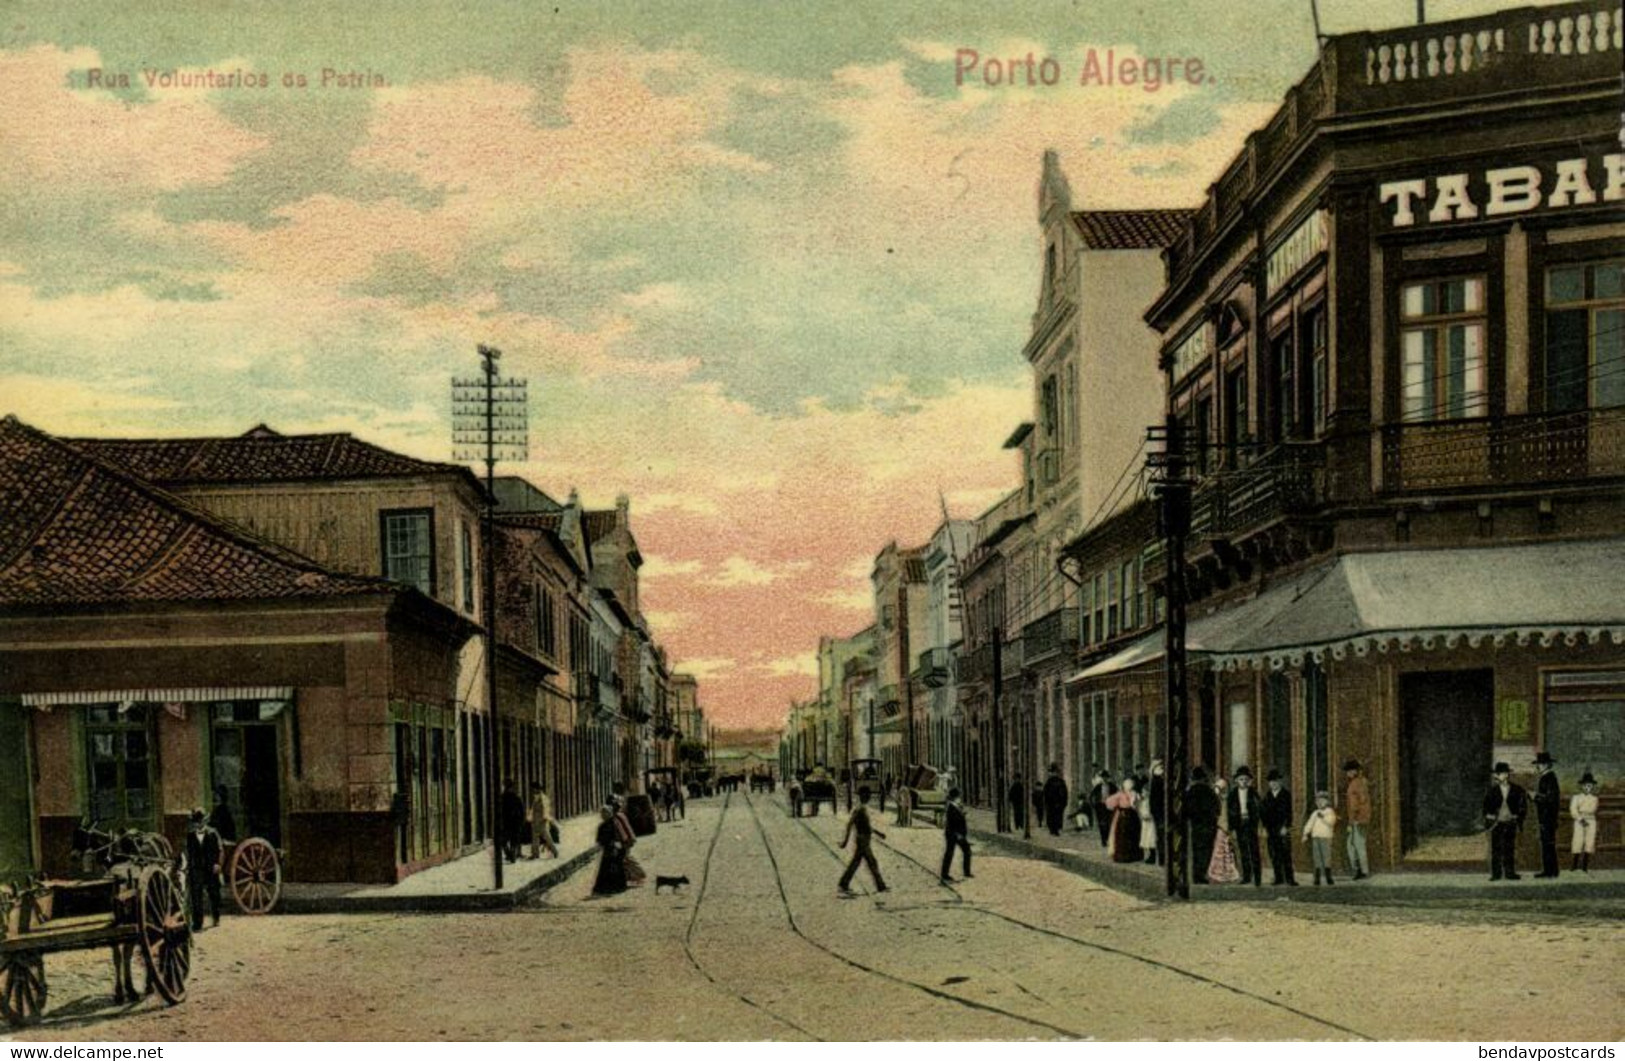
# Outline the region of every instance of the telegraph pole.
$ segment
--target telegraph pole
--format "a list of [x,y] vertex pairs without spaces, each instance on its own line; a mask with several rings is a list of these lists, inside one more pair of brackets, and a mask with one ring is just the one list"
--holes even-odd
[[478,379],[452,379],[454,456],[459,460],[484,460],[486,485],[482,529],[482,549],[484,560],[485,674],[486,678],[487,722],[483,752],[487,785],[486,804],[492,831],[493,889],[503,888],[502,835],[500,812],[497,743],[498,724],[496,650],[498,627],[496,610],[495,513],[494,470],[498,458],[519,461],[528,459],[528,397],[525,380],[500,378],[496,362],[501,358],[500,350],[481,344],[477,347],[483,370]]
[[1191,523],[1191,485],[1180,422],[1171,413],[1162,429],[1150,428],[1147,438],[1165,443],[1162,453],[1152,453],[1148,459],[1154,469],[1153,488],[1160,502],[1160,521],[1165,553],[1165,676],[1168,717],[1165,756],[1168,779],[1165,822],[1157,823],[1167,840],[1166,894],[1186,901],[1190,898],[1184,806],[1188,783],[1188,732],[1189,712],[1186,634],[1186,601],[1184,545]]
[[1002,623],[996,623],[991,627],[992,645],[992,706],[994,797],[996,813],[996,830],[1001,833],[1009,831],[1009,812],[1005,781],[1005,745],[1002,714],[1003,683],[1002,678]]

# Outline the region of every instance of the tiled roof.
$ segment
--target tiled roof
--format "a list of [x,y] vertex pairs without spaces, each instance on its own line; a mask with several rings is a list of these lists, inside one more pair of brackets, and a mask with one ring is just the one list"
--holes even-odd
[[261,425],[240,436],[179,439],[70,439],[72,444],[139,477],[159,484],[258,481],[303,481],[415,476],[452,473],[472,476],[463,466],[418,460],[360,440],[347,433],[285,436]]
[[8,514],[0,523],[0,606],[103,604],[136,601],[182,601],[305,598],[395,591],[383,580],[340,574],[221,522],[174,497],[9,415],[0,421],[0,510]]
[[1105,250],[1142,249],[1159,249],[1169,246],[1182,236],[1188,222],[1194,211],[1189,209],[1156,209],[1152,210],[1105,210],[1075,211],[1072,216],[1087,248]]

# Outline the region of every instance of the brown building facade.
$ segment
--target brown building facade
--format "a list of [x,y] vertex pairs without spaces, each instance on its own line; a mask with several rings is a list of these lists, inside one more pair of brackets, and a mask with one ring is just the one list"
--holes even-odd
[[[1340,802],[1344,759],[1358,759],[1370,776],[1376,805],[1370,856],[1379,868],[1483,865],[1481,802],[1493,762],[1506,761],[1528,783],[1537,750],[1555,755],[1565,797],[1559,843],[1567,844],[1567,796],[1588,767],[1603,784],[1599,860],[1621,858],[1625,762],[1625,387],[1625,159],[1618,140],[1620,32],[1616,6],[1592,1],[1326,40],[1318,62],[1224,173],[1167,257],[1168,284],[1146,316],[1162,337],[1169,412],[1181,422],[1197,483],[1184,577],[1191,596],[1192,758],[1218,770],[1278,768],[1303,806],[1323,787]],[[1132,688],[1159,666],[1156,634],[1082,670],[1078,686]],[[1140,562],[1147,581],[1160,586],[1166,561],[1154,542]]]

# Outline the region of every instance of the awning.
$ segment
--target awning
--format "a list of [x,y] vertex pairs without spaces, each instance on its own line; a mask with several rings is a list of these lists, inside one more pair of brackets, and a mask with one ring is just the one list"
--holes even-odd
[[74,705],[116,703],[186,703],[237,700],[291,700],[294,694],[293,687],[266,687],[212,687],[165,689],[135,689],[23,694],[20,699],[23,705],[45,708],[65,704]]
[[[1158,629],[1116,653],[1067,678],[1068,683],[1108,676],[1163,659],[1165,639],[1163,631]],[[1187,649],[1194,650],[1187,636]]]
[[1324,569],[1323,576],[1261,595],[1253,604],[1261,604],[1273,593],[1292,592],[1291,600],[1257,622],[1239,624],[1235,633],[1213,647],[1213,662],[1227,668],[1297,666],[1307,659],[1362,657],[1369,653],[1466,646],[1625,644],[1625,538],[1590,542],[1556,542],[1471,548],[1425,549],[1346,554]]
[[[1399,550],[1345,554],[1266,589],[1252,598],[1188,620],[1187,650],[1224,669],[1299,666],[1303,661],[1459,646],[1604,643],[1625,644],[1625,539],[1589,542],[1557,542],[1464,548]],[[1163,655],[1163,632],[1158,630],[1072,676],[1069,681],[1087,681],[1157,662]]]

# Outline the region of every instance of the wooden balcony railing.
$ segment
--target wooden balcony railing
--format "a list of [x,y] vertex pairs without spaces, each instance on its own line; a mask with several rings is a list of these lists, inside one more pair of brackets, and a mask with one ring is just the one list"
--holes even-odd
[[1533,414],[1482,419],[1391,424],[1382,427],[1382,487],[1385,492],[1394,492],[1519,485],[1625,476],[1625,407],[1552,414]]
[[1028,624],[1023,628],[1024,658],[1025,664],[1032,664],[1061,653],[1071,654],[1076,648],[1079,636],[1079,612],[1077,608],[1063,606]]
[[951,676],[951,660],[949,650],[944,647],[934,647],[926,650],[919,655],[916,675],[928,688],[940,688],[947,685]]
[[984,644],[969,652],[961,652],[955,656],[956,681],[961,685],[990,681],[992,674],[992,663],[993,649],[991,644]]

